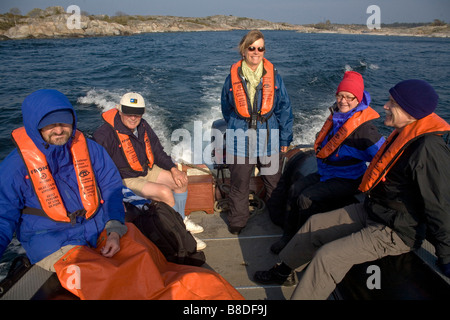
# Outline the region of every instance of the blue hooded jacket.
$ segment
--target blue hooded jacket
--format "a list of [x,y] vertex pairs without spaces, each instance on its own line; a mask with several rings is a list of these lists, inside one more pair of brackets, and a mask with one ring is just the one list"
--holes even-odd
[[[96,246],[97,239],[109,220],[117,220],[124,223],[124,210],[122,202],[122,181],[118,170],[105,150],[99,145],[90,139],[86,139],[91,160],[101,197],[104,201],[95,215],[88,220],[83,217],[77,217],[75,224],[54,221],[46,217],[27,214],[22,214],[22,208],[27,207],[42,209],[30,180],[25,178],[28,174],[27,169],[16,147],[0,164],[0,257],[9,244],[15,232],[32,263],[36,263],[65,245],[79,245]],[[70,151],[70,147],[75,133],[77,120],[75,111],[66,96],[55,90],[44,89],[35,92],[26,97],[22,105],[23,123],[27,133],[37,147],[46,157],[50,169],[66,208],[69,213],[83,208],[79,193],[77,180]],[[47,144],[43,139],[38,129],[38,124],[44,116],[53,111],[65,109],[72,111],[74,119],[72,136],[67,143],[61,146]]]
[[[321,177],[321,181],[325,181],[334,178],[359,179],[363,176],[367,168],[367,163],[371,162],[372,159],[386,139],[379,133],[372,121],[361,124],[338,148],[338,149],[325,159],[317,158],[318,172]],[[363,100],[355,108],[345,113],[337,112],[333,113],[333,128],[327,136],[322,142],[321,147],[325,146],[329,140],[354,113],[368,108],[371,100],[370,94],[364,90]]]

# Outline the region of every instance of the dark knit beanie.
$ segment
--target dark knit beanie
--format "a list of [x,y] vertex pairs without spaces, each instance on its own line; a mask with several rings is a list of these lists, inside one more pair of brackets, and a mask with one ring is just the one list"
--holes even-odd
[[416,79],[401,81],[388,91],[395,101],[400,105],[403,110],[416,119],[420,119],[434,112],[437,106],[439,97],[431,85],[425,81]]

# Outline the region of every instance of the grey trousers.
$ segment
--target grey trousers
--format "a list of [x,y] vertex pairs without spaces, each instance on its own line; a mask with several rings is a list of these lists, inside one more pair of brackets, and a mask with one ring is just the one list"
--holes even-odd
[[304,271],[299,283],[292,295],[291,300],[310,300],[327,299],[353,265],[374,260],[390,255],[397,255],[405,253],[411,250],[392,229],[384,225],[370,220],[362,204],[353,204],[343,208],[311,216],[288,244],[280,253],[281,260],[291,268]]
[[274,165],[271,163],[267,164],[260,163],[259,157],[256,164],[249,164],[249,158],[235,157],[234,160],[234,164],[229,164],[230,176],[230,186],[229,201],[230,211],[228,217],[229,226],[240,227],[245,227],[250,216],[249,209],[249,196],[251,175],[256,165],[259,169],[271,167],[273,165],[275,169],[275,173],[270,175],[260,175],[265,188],[266,193],[265,198],[266,202],[270,197],[272,192],[276,187],[281,175],[280,168],[281,161],[280,163],[279,157]]

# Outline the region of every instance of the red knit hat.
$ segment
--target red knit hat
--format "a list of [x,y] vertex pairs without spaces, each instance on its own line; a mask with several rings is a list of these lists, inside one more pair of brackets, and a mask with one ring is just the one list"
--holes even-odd
[[353,71],[346,71],[343,78],[337,89],[336,94],[337,94],[342,91],[350,92],[351,93],[357,98],[358,102],[361,102],[363,98],[364,85],[364,81],[362,76],[360,73]]

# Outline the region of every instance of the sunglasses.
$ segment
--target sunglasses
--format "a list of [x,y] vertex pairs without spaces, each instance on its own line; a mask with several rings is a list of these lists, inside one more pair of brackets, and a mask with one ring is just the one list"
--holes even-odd
[[248,51],[252,52],[256,50],[256,48],[259,52],[263,52],[265,51],[265,47],[259,47],[257,48],[253,46],[249,46],[251,47],[248,47]]

